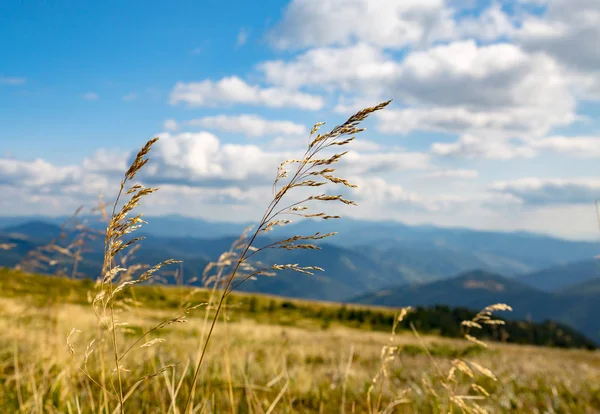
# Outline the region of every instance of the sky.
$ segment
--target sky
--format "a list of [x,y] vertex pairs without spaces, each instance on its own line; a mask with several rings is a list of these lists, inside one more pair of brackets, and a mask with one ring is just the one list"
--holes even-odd
[[393,98],[388,107],[369,118],[339,167],[339,175],[359,185],[350,194],[359,206],[338,209],[342,215],[365,220],[391,219],[407,223],[494,230],[525,230],[573,239],[597,240],[600,233],[594,202],[600,195],[600,5],[599,0],[306,0],[246,2],[241,0],[72,2],[48,1],[0,2],[0,216],[70,214],[80,205],[93,206],[100,194],[109,202],[136,151],[150,138],[160,136],[141,182],[161,188],[142,206],[147,215],[177,214],[219,221],[258,221],[269,201],[277,168],[283,160],[302,156],[312,125],[325,120],[325,132],[361,109]]

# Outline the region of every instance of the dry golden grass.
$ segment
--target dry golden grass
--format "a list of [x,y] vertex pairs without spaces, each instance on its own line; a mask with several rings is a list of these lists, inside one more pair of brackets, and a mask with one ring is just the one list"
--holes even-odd
[[[273,413],[342,412],[369,413],[369,389],[381,366],[382,346],[388,345],[390,335],[340,327],[330,329],[286,327],[255,322],[249,315],[236,315],[246,319],[233,322],[220,321],[198,379],[194,412],[202,413],[219,412]],[[85,349],[98,325],[95,316],[82,305],[61,304],[37,309],[22,298],[0,299],[0,345],[1,353],[0,404],[11,412],[41,413],[114,412],[115,406],[72,364],[65,346],[65,338],[74,325],[83,332],[71,338],[76,349],[76,360],[83,361]],[[547,412],[590,413],[600,411],[600,354],[583,351],[491,344],[487,349],[467,354],[463,359],[491,369],[498,380],[494,381],[475,371],[473,376],[491,395],[479,404],[489,412]],[[445,339],[433,336],[416,337],[409,332],[395,334],[393,345],[397,348],[386,362],[387,378],[372,391],[371,407],[378,401],[382,412],[392,401],[402,401],[389,412],[405,413],[444,413],[450,411],[450,395],[445,387],[448,372],[455,366],[454,350],[473,350],[468,341]],[[126,402],[127,411],[134,413],[175,413],[174,395],[187,395],[192,382],[195,345],[204,334],[201,314],[184,324],[174,325],[160,335],[167,341],[133,352],[125,363],[132,377],[141,376],[156,366],[177,364],[174,368],[139,384],[134,393]],[[119,331],[119,341],[131,343],[139,332],[170,316],[168,312],[145,307],[129,315],[129,330]],[[88,368],[95,377],[110,376],[111,343],[105,341],[96,345],[87,362]],[[478,396],[471,388],[472,378],[457,372],[455,387],[456,395]],[[236,316],[231,309],[225,316]],[[422,350],[423,343],[431,355]]]

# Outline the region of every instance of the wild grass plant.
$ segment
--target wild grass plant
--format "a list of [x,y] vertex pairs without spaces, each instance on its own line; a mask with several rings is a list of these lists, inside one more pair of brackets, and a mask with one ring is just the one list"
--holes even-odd
[[[277,271],[290,270],[311,275],[316,271],[324,270],[315,266],[302,266],[298,264],[272,264],[265,266],[259,261],[250,259],[267,249],[319,249],[312,241],[331,237],[333,233],[294,236],[259,247],[254,246],[259,234],[268,232],[277,226],[288,224],[292,221],[283,217],[287,215],[299,216],[305,218],[336,219],[341,217],[322,212],[308,213],[310,202],[339,202],[349,205],[356,204],[340,195],[322,193],[288,201],[290,193],[299,188],[321,187],[330,184],[356,188],[354,184],[334,175],[334,164],[341,160],[348,151],[323,156],[327,149],[344,146],[353,141],[355,135],[363,130],[357,126],[372,113],[384,109],[390,101],[358,112],[341,125],[324,134],[315,135],[323,123],[316,124],[311,131],[307,150],[302,158],[287,160],[280,165],[273,184],[273,197],[254,232],[245,232],[240,240],[214,264],[219,270],[216,277],[209,279],[215,287],[222,282],[223,286],[218,298],[205,336],[199,345],[192,382],[183,407],[185,413],[193,411],[196,386],[204,358],[227,295],[240,284],[251,278],[274,276]],[[183,322],[186,314],[197,308],[200,304],[186,308],[184,312],[159,324],[145,332],[131,345],[120,346],[118,330],[126,323],[117,319],[117,308],[122,307],[120,295],[125,289],[131,289],[134,285],[150,281],[155,273],[163,267],[177,262],[171,259],[161,262],[133,277],[127,268],[116,264],[115,258],[142,239],[138,237],[125,240],[125,236],[140,228],[144,223],[141,214],[128,217],[143,199],[159,189],[147,188],[138,183],[132,184],[137,174],[149,160],[147,156],[158,138],[149,141],[138,153],[122,180],[106,232],[104,262],[99,292],[93,300],[93,307],[102,328],[107,334],[112,350],[113,369],[109,387],[99,379],[95,379],[87,368],[88,360],[93,350],[93,341],[89,343],[78,369],[103,391],[105,398],[115,400],[119,411],[125,411],[125,403],[133,394],[136,387],[143,381],[159,375],[175,365],[169,364],[143,376],[127,381],[124,377],[128,371],[123,362],[129,353],[150,334],[173,324]],[[144,343],[141,347],[152,347],[164,342],[164,338],[156,338]],[[75,348],[71,342],[72,335],[78,331],[73,329],[68,337],[69,352],[75,357]],[[117,212],[122,195],[129,197]],[[212,308],[212,301],[206,305]]]
[[[399,325],[411,310],[404,309],[395,317],[391,335],[346,328],[281,326],[254,319],[247,313],[240,314],[231,294],[244,281],[259,277],[276,277],[277,271],[288,270],[311,275],[324,269],[293,263],[262,263],[261,253],[269,249],[318,249],[316,242],[336,233],[300,235],[261,245],[261,235],[290,222],[290,217],[328,220],[341,218],[314,208],[330,201],[353,206],[353,200],[319,191],[313,187],[339,186],[352,188],[356,186],[335,174],[335,167],[347,152],[328,152],[349,145],[361,129],[358,125],[374,112],[384,109],[390,101],[360,111],[327,133],[317,134],[322,123],[313,127],[304,156],[281,163],[273,184],[273,197],[255,228],[246,230],[227,252],[206,267],[202,279],[205,289],[182,289],[175,314],[137,291],[158,279],[164,268],[179,263],[173,258],[153,265],[133,263],[133,256],[142,238],[132,236],[145,222],[136,210],[140,202],[159,189],[145,187],[136,179],[147,163],[157,139],[151,140],[140,150],[122,180],[110,215],[101,204],[100,212],[108,224],[104,238],[104,264],[95,286],[90,286],[87,304],[80,300],[34,309],[28,302],[8,297],[0,300],[1,361],[2,365],[0,402],[12,412],[55,413],[212,413],[216,412],[263,413],[340,412],[344,413],[445,412],[592,412],[600,406],[600,358],[562,351],[561,360],[573,362],[568,368],[556,364],[541,370],[543,358],[558,358],[546,350],[542,355],[505,346],[500,354],[494,353],[470,332],[488,324],[503,323],[492,318],[492,312],[510,310],[507,305],[492,305],[463,323],[465,342],[420,335],[414,327],[411,335],[396,333]],[[33,254],[31,262],[57,265],[58,259],[43,253],[50,251],[69,258],[73,269],[59,272],[76,280],[86,238],[79,238],[62,246],[56,243]],[[481,350],[472,354],[466,344]],[[562,380],[549,383],[548,375]],[[412,346],[412,355],[402,352]]]

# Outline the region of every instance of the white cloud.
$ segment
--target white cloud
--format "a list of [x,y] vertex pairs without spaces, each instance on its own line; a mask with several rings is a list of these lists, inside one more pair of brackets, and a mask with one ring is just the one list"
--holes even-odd
[[514,39],[528,50],[544,52],[556,58],[560,63],[573,71],[574,81],[579,84],[582,96],[589,99],[600,100],[600,51],[597,46],[600,42],[600,9],[597,0],[554,0],[548,2],[546,14],[540,15],[532,15],[525,18]]
[[518,145],[502,139],[489,139],[485,136],[464,135],[455,143],[434,143],[431,148],[432,153],[442,156],[448,156],[460,158],[478,158],[495,159],[528,158],[538,155],[542,152],[550,152],[567,157],[586,158],[600,158],[600,138],[583,136],[553,136],[524,140]]
[[371,205],[379,205],[388,207],[411,207],[424,210],[436,210],[435,203],[428,201],[416,193],[407,190],[399,184],[390,183],[379,177],[366,178],[358,176],[350,177],[349,181],[357,185],[358,187],[350,191],[356,199],[357,202],[364,201]]
[[189,133],[191,132],[176,134],[165,133],[160,135],[160,140],[153,151],[152,162],[140,176],[146,181],[155,184],[162,184],[167,183],[203,187],[234,186],[239,185],[246,186],[265,185],[272,180],[279,164],[282,159],[282,154],[265,152],[259,147],[255,145],[222,144],[216,136],[207,132]]
[[170,104],[186,103],[189,107],[214,106],[221,104],[234,103],[265,106],[273,108],[291,107],[310,110],[317,110],[323,107],[325,101],[321,97],[297,91],[292,91],[281,88],[264,88],[254,85],[250,85],[238,77],[233,76],[224,78],[216,82],[210,80],[188,83],[178,82],[170,93]]
[[395,149],[387,149],[387,151],[366,153],[351,150],[345,155],[344,160],[345,161],[344,168],[348,168],[358,174],[380,174],[386,172],[397,171],[426,170],[431,168],[429,155],[425,153],[415,152],[411,152]]
[[516,27],[514,19],[512,18],[502,10],[500,3],[494,3],[479,15],[475,17],[467,17],[460,19],[455,29],[456,33],[454,37],[463,39],[468,38],[474,38],[490,42],[500,38],[511,36],[515,32]]
[[0,75],[0,85],[12,85],[10,86],[22,85],[26,83],[26,79],[22,77],[16,77],[4,76]]
[[571,78],[553,59],[542,54],[528,54],[514,45],[505,43],[478,47],[473,41],[461,41],[410,54],[402,62],[400,75],[395,83],[396,89],[406,102],[415,106],[398,110],[388,110],[378,114],[379,129],[384,132],[408,133],[417,130],[446,132],[460,134],[461,138],[453,143],[436,143],[431,147],[434,154],[503,159],[534,156],[536,152],[531,146],[510,144],[511,139],[531,140],[545,136],[554,127],[568,125],[580,118],[576,115],[576,99],[571,89]]
[[79,170],[75,167],[57,167],[41,159],[37,159],[32,161],[25,161],[13,159],[0,159],[0,182],[4,184],[21,185],[32,187],[40,187],[52,185],[76,182],[79,175]]
[[514,158],[530,158],[536,155],[536,151],[527,145],[515,145],[508,142],[501,137],[494,139],[494,137],[482,137],[470,135],[463,135],[457,142],[451,143],[434,143],[431,147],[431,152],[436,155],[459,158],[474,159],[487,159],[506,160]]
[[358,109],[390,97],[402,104],[411,106],[398,110],[388,109],[378,114],[380,131],[407,133],[417,130],[442,131],[462,134],[469,133],[505,132],[505,138],[516,136],[543,136],[556,126],[568,125],[576,120],[576,100],[571,89],[573,78],[551,58],[542,54],[529,54],[512,44],[502,43],[480,46],[473,40],[455,42],[409,53],[401,61],[375,47],[364,43],[341,48],[321,48],[309,50],[290,61],[279,60],[264,62],[258,65],[268,82],[287,88],[313,87],[351,94],[340,98],[336,112]]
[[543,136],[554,126],[567,125],[580,118],[575,113],[566,114],[559,118],[551,117],[547,108],[517,107],[500,108],[496,109],[471,108],[464,106],[438,107],[432,106],[401,109],[400,110],[388,109],[377,114],[378,121],[378,130],[387,133],[395,133],[408,134],[415,131],[431,131],[461,134],[469,132],[485,135],[489,132],[504,137],[523,136],[521,137]]
[[85,171],[101,173],[113,173],[124,174],[128,167],[131,156],[130,152],[124,152],[115,150],[113,151],[101,148],[94,153],[91,157],[84,158],[82,162],[82,167]]
[[[279,164],[285,159],[298,158],[300,152],[287,150],[267,151],[256,145],[221,143],[217,136],[207,132],[190,133],[190,132],[176,134],[162,133],[152,156],[152,162],[141,176],[147,181],[156,184],[166,183],[205,187],[228,186],[240,186],[245,187],[265,185],[272,183]],[[395,171],[424,170],[430,168],[428,154],[389,149],[383,152],[359,152],[351,149],[337,166],[341,176],[352,174],[369,175]]]
[[401,49],[409,45],[420,44],[438,39],[452,36],[454,25],[450,11],[445,5],[444,0],[378,0],[376,4],[369,0],[293,0],[286,9],[282,19],[269,35],[269,39],[277,48],[288,49],[327,46],[345,46],[360,40],[377,46]]
[[439,46],[420,52],[409,54],[402,62],[400,75],[395,83],[396,92],[410,102],[448,107],[461,106],[483,110],[515,107],[539,109],[546,109],[548,115],[560,115],[559,120],[564,119],[564,112],[568,115],[574,111],[575,99],[570,93],[568,80],[560,68],[552,59],[540,54],[527,54],[514,45],[506,43],[478,46],[474,41],[468,40]]
[[534,141],[529,145],[536,149],[553,151],[558,154],[584,158],[600,158],[600,137],[576,136],[552,136]]
[[275,120],[268,120],[256,115],[245,114],[239,115],[225,115],[209,116],[188,121],[184,124],[192,126],[199,126],[229,132],[241,133],[248,136],[256,137],[268,135],[299,135],[308,134],[306,127],[300,124],[289,121]]
[[96,196],[108,186],[107,177],[101,174],[97,174],[92,171],[87,171],[81,166],[74,165],[62,166],[57,166],[40,159],[28,161],[9,159],[0,159],[0,185],[19,189],[25,194],[32,196],[38,195],[51,196],[72,194],[78,197],[92,194]]
[[82,99],[89,101],[95,101],[99,99],[99,95],[97,93],[93,92],[88,92],[82,95]]
[[551,179],[529,177],[514,180],[494,182],[490,186],[491,190],[517,197],[527,204],[537,205],[556,204],[588,204],[592,205],[596,199],[600,198],[600,179],[596,178]]
[[379,48],[363,43],[337,49],[333,47],[312,49],[290,61],[278,60],[264,62],[258,65],[258,69],[263,72],[266,80],[270,83],[288,88],[297,88],[305,86],[315,86],[331,88],[338,88],[345,91],[371,91],[374,87],[380,92],[399,75],[400,68],[399,64],[383,53]]
[[456,169],[452,170],[441,170],[432,172],[425,175],[428,178],[448,178],[469,179],[473,179],[479,177],[479,173],[475,170],[463,169]]
[[533,50],[543,50],[558,58],[565,64],[579,69],[597,71],[600,64],[600,52],[596,46],[600,40],[600,8],[596,0],[553,0],[548,3],[547,12],[540,16],[532,15],[524,20],[521,28],[517,34],[517,40],[527,47]]

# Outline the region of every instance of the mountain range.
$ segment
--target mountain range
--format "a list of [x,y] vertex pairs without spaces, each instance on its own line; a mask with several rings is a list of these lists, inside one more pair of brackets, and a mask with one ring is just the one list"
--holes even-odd
[[[464,307],[476,310],[497,303],[505,303],[510,305],[514,311],[503,314],[504,318],[542,322],[550,320],[566,324],[585,334],[591,339],[600,343],[600,319],[594,316],[600,314],[600,279],[590,279],[583,285],[578,284],[562,291],[552,292],[541,291],[514,279],[510,279],[493,273],[482,271],[469,271],[451,278],[428,283],[391,287],[351,298],[348,302],[391,307],[446,305],[452,307]],[[595,286],[592,291],[588,285]]]
[[[275,277],[263,277],[243,283],[238,289],[298,298],[392,306],[419,305],[445,305],[466,307],[477,310],[492,303],[503,302],[513,305],[515,318],[531,318],[536,321],[551,319],[571,325],[600,342],[599,328],[589,315],[598,310],[596,303],[600,303],[600,263],[593,259],[597,254],[600,246],[590,242],[563,240],[547,236],[522,232],[510,233],[440,228],[429,226],[409,226],[396,222],[374,222],[344,219],[333,223],[308,221],[280,228],[259,239],[259,245],[296,234],[311,234],[315,232],[339,231],[337,235],[320,243],[318,251],[269,249],[259,259],[265,263],[315,265],[326,269],[312,276],[284,270]],[[152,264],[171,258],[182,260],[183,283],[198,284],[205,266],[229,248],[245,225],[232,223],[214,223],[176,216],[146,218],[150,222],[141,229],[146,237],[135,254],[134,262]],[[46,244],[61,233],[60,224],[65,218],[5,218],[0,218],[0,243],[13,243],[14,249],[0,251],[0,266],[12,267],[21,262],[32,249]],[[89,241],[78,270],[89,277],[97,277],[102,266],[103,238]],[[96,220],[91,226],[101,229],[103,225]],[[38,269],[39,272],[53,273],[53,269]],[[167,283],[176,283],[173,278],[166,277]]]

